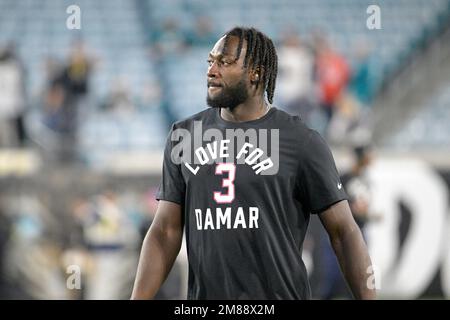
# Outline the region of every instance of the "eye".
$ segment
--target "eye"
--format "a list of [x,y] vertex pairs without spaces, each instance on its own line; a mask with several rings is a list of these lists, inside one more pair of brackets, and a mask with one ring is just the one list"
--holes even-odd
[[214,62],[210,59],[207,60],[208,66],[211,66],[213,63]]

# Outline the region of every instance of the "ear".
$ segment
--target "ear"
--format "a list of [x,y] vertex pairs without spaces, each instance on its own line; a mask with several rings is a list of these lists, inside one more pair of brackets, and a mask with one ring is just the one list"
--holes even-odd
[[250,80],[252,84],[258,83],[260,81],[261,77],[261,73],[259,68],[254,68],[256,69],[252,69],[250,73]]

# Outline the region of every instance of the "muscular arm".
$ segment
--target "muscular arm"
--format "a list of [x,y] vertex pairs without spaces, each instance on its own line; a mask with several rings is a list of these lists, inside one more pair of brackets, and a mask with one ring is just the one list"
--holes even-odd
[[353,294],[356,299],[376,299],[376,289],[368,289],[367,280],[370,275],[367,271],[371,263],[367,248],[362,236],[361,232],[354,220],[347,201],[340,201],[318,215],[330,238],[331,243],[339,262],[341,269],[350,288]]
[[161,200],[158,205],[157,212],[149,230],[143,242],[140,258],[131,299],[151,299],[154,297],[170,271],[181,247],[183,230],[180,205],[170,202]]

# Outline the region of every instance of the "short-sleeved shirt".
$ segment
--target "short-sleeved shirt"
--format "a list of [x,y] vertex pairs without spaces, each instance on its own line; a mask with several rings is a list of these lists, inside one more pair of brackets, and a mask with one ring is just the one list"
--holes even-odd
[[157,199],[181,204],[185,229],[189,267],[188,299],[309,299],[311,295],[306,269],[302,259],[302,248],[311,213],[319,213],[347,197],[340,181],[333,157],[326,143],[317,132],[308,128],[298,116],[292,116],[273,106],[262,118],[245,122],[232,122],[224,120],[220,115],[220,109],[210,108],[172,126],[165,148],[162,177]]

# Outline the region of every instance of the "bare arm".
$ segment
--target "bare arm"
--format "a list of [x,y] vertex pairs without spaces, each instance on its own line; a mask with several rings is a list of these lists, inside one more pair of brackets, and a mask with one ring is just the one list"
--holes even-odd
[[364,241],[360,230],[354,220],[347,201],[340,201],[318,215],[330,238],[331,243],[339,262],[341,269],[350,288],[353,294],[356,299],[376,299],[376,293],[375,289],[369,289],[367,281],[371,274],[368,274],[368,268],[372,265],[365,242]]
[[171,202],[160,200],[155,218],[143,242],[140,258],[131,299],[151,299],[154,297],[170,271],[181,247],[183,230],[182,223],[182,219],[181,206]]

